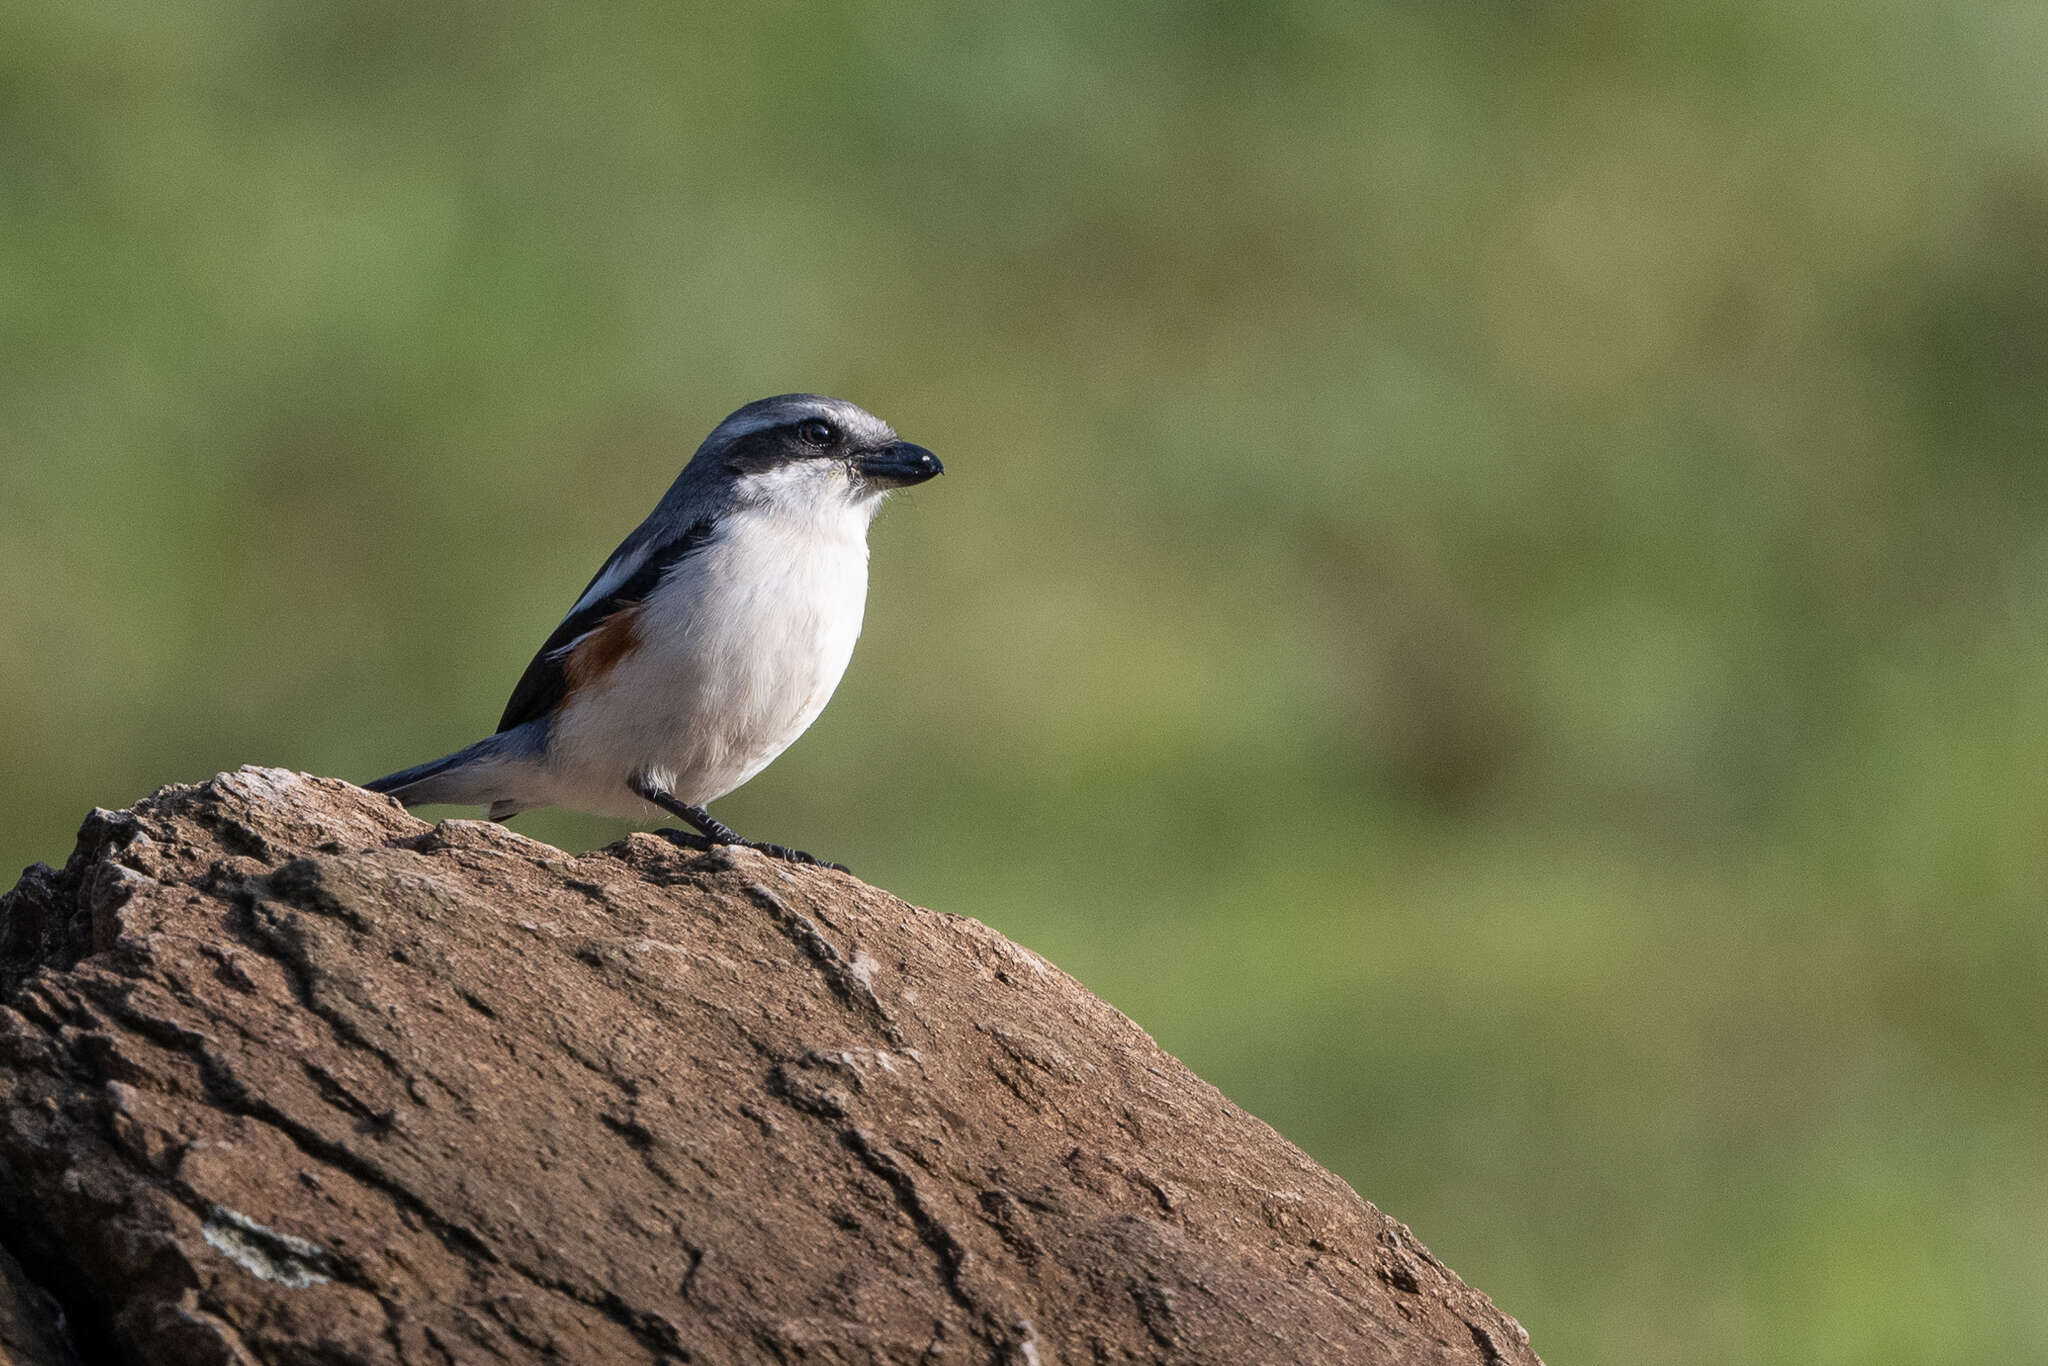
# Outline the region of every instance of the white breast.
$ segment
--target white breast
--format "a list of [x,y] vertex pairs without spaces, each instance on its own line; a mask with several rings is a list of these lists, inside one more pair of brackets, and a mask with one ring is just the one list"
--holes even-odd
[[861,628],[867,585],[866,513],[862,508],[833,507],[812,518],[774,510],[737,513],[710,545],[687,558],[646,602],[640,619],[639,644],[603,681],[574,695],[558,717],[549,745],[548,768],[565,790],[557,800],[601,813],[643,817],[650,809],[625,789],[631,774],[644,771],[687,803],[703,805],[743,784],[789,746],[816,719],[845,671]]

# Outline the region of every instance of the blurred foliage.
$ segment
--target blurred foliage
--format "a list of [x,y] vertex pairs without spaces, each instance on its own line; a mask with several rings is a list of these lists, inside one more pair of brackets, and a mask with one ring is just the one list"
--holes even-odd
[[[2048,1358],[2048,918],[2048,101],[2048,6],[2011,0],[1578,0],[1242,4],[414,6],[387,0],[0,1],[0,854],[60,860],[81,812],[248,761],[368,778],[486,732],[531,649],[714,421],[747,398],[802,387],[853,397],[945,456],[950,477],[901,499],[877,527],[869,632],[839,698],[809,738],[719,812],[741,829],[825,851],[919,902],[976,915],[1049,954],[1403,1220],[1566,1363],[1911,1362]],[[516,824],[572,848],[616,838],[619,827],[543,812]]]

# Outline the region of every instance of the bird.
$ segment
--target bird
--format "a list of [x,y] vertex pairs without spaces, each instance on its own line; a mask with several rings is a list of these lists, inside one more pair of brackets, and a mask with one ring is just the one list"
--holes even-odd
[[409,807],[425,804],[482,805],[494,822],[536,807],[553,806],[641,822],[677,817],[714,845],[744,846],[796,864],[822,862],[799,849],[742,838],[706,808],[758,774],[802,734],[823,710],[849,663],[866,607],[869,526],[889,493],[943,474],[939,459],[851,401],[794,392],[747,403],[716,425],[645,520],[614,550],[534,657],[514,688],[494,734],[443,757],[386,775],[364,785]]

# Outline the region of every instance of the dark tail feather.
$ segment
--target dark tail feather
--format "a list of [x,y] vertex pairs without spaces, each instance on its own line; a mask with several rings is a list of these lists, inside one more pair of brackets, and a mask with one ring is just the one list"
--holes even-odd
[[368,790],[394,796],[406,806],[440,803],[469,805],[497,803],[517,794],[505,790],[508,785],[517,787],[519,771],[532,756],[533,735],[524,727],[491,736],[439,759],[384,776],[365,785]]
[[465,749],[435,760],[398,771],[363,784],[366,790],[382,794],[399,795],[403,801],[403,790],[415,783],[444,772],[461,762],[469,754]]

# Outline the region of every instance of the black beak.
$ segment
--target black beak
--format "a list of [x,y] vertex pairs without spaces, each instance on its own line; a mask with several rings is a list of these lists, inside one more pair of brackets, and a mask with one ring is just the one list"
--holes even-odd
[[924,482],[943,473],[943,465],[930,451],[913,443],[898,441],[883,450],[861,455],[854,460],[855,467],[864,479],[885,487],[904,487]]

